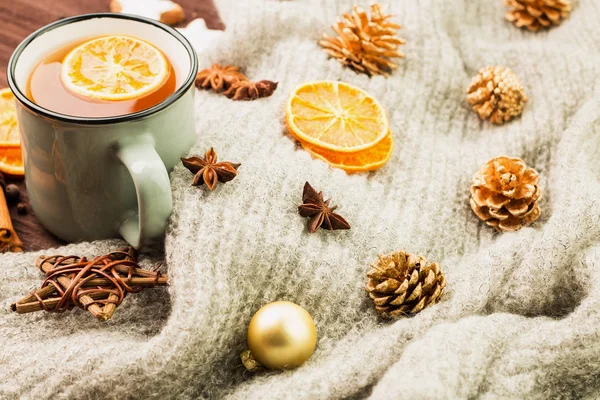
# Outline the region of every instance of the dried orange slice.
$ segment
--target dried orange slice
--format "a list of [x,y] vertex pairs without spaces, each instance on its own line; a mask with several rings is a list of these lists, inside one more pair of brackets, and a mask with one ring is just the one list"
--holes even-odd
[[349,173],[372,171],[381,168],[390,158],[392,154],[394,146],[392,132],[388,132],[384,139],[369,149],[354,153],[342,153],[327,151],[306,143],[302,143],[303,148],[314,157],[327,163],[332,167],[341,169]]
[[20,137],[17,120],[15,98],[12,92],[8,87],[4,89],[0,90],[0,147],[20,147]]
[[134,99],[148,94],[154,91],[164,84],[169,74],[169,63],[161,51],[147,42],[128,36],[107,36],[88,41],[70,51],[63,61],[61,69],[61,79],[64,85],[72,92],[90,98],[113,101]]
[[7,88],[0,90],[0,172],[9,175],[23,177],[24,173],[20,143],[20,136],[16,113],[16,106],[14,94]]
[[320,148],[324,150],[346,153],[358,152],[374,146],[386,137],[389,130],[389,122],[385,111],[378,101],[361,89],[343,82],[327,81],[318,81],[303,84],[295,88],[290,95],[286,107],[286,122],[291,134],[300,141]]
[[22,158],[22,152],[20,147],[0,147],[0,172],[9,175],[17,177],[24,177],[24,168]]

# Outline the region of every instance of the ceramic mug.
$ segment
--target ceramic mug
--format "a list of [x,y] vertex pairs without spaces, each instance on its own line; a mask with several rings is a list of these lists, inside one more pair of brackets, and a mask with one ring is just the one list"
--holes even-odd
[[[134,247],[138,248],[163,235],[172,209],[172,198],[168,173],[195,141],[194,110],[194,82],[198,67],[196,55],[190,43],[177,31],[157,21],[123,14],[101,13],[78,16],[57,21],[34,32],[17,47],[8,64],[8,82],[17,100],[17,116],[20,127],[26,183],[31,206],[40,222],[55,235],[70,242],[100,239],[121,236]],[[28,80],[34,68],[42,59],[60,48],[77,41],[110,34],[129,35],[152,43],[169,58],[177,74],[177,90],[160,104],[138,112],[112,117],[90,118],[71,116],[57,113],[36,104],[25,95]]]

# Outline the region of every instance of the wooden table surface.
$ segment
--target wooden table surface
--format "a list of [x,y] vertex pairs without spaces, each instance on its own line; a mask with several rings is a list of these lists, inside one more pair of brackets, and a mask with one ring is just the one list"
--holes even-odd
[[[9,58],[16,47],[26,36],[41,27],[62,18],[87,13],[109,11],[109,0],[0,0],[0,56],[0,88],[7,86],[6,71]],[[34,251],[65,244],[55,237],[39,224],[31,210],[25,215],[19,215],[14,204],[10,208],[14,227],[23,242],[25,251]],[[212,0],[174,0],[184,8],[187,17],[182,26],[196,18],[203,18],[210,29],[225,29]],[[7,180],[7,183],[17,183],[21,189],[22,201],[27,202],[27,196],[24,182]]]

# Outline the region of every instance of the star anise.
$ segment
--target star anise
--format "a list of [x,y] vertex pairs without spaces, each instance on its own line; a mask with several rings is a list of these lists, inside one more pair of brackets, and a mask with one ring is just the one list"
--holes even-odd
[[332,211],[336,210],[337,206],[329,207],[330,200],[324,200],[322,192],[318,192],[306,181],[304,188],[302,199],[303,203],[298,207],[298,211],[301,216],[310,218],[307,224],[309,232],[314,233],[321,227],[330,230],[337,230],[342,229],[346,230],[351,228],[347,221],[342,216]]
[[222,94],[233,100],[243,100],[248,101],[271,96],[277,88],[278,83],[266,80],[256,82],[246,81],[239,81],[231,85],[228,90]]
[[204,89],[211,89],[216,92],[221,92],[230,88],[231,85],[241,81],[247,81],[248,79],[244,74],[240,72],[239,67],[230,65],[222,66],[219,64],[214,64],[209,68],[198,72],[196,79],[196,87]]
[[212,146],[206,153],[204,158],[202,158],[195,156],[188,158],[181,158],[183,165],[195,175],[192,182],[192,186],[198,186],[205,184],[212,191],[216,186],[218,182],[225,183],[235,178],[237,174],[237,170],[241,164],[228,162],[221,162],[217,163],[217,155]]

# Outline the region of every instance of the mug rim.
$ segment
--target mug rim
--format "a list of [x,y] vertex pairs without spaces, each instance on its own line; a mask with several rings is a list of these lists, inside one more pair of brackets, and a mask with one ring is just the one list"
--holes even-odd
[[[28,109],[42,116],[62,122],[75,123],[81,123],[91,125],[110,124],[137,120],[154,114],[170,106],[182,97],[194,83],[198,70],[198,62],[196,54],[190,42],[177,30],[161,22],[148,18],[129,14],[104,12],[102,13],[89,13],[66,18],[53,22],[38,29],[25,38],[16,48],[9,59],[7,70],[8,85],[19,102]],[[40,106],[33,102],[22,93],[15,81],[15,74],[17,61],[22,53],[31,42],[43,34],[52,30],[71,23],[87,20],[95,18],[111,18],[132,20],[152,25],[167,32],[183,44],[190,58],[190,72],[182,85],[172,94],[160,103],[143,110],[128,114],[106,117],[88,117],[72,116],[56,112]]]

